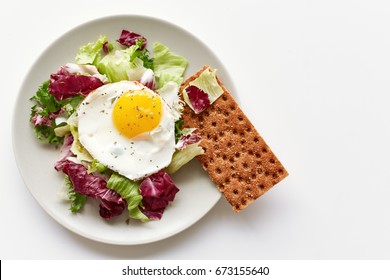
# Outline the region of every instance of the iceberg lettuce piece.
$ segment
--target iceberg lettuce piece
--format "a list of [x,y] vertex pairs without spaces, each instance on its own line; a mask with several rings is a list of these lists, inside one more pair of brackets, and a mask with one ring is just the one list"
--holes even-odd
[[157,82],[157,88],[163,87],[167,82],[172,81],[176,83],[180,86],[183,80],[183,76],[188,64],[187,59],[182,56],[176,54],[169,50],[166,46],[158,42],[153,43],[154,54],[153,58],[154,66],[154,70]]
[[144,67],[144,61],[133,54],[137,51],[138,46],[135,45],[128,48],[120,50],[116,49],[116,50],[106,55],[100,60],[96,64],[97,67],[100,73],[105,74],[110,82],[118,82],[124,80],[130,80],[135,81],[141,79],[144,73],[148,69]]
[[168,167],[164,170],[169,174],[171,174],[177,172],[180,168],[186,164],[194,158],[199,155],[202,155],[204,152],[203,148],[199,145],[199,142],[193,144],[187,145],[184,149],[180,150],[176,150],[173,155],[172,160]]
[[[130,66],[130,67],[127,71],[127,76],[128,80],[134,81],[138,81],[142,79],[143,76],[148,69],[144,67],[144,63],[140,58],[136,57],[131,61]],[[153,72],[150,68],[149,71],[151,71]]]
[[98,173],[103,174],[110,172],[110,171],[112,171],[105,166],[99,162],[95,159],[94,158],[88,167],[88,173],[100,172]]
[[141,183],[134,181],[132,181],[125,177],[114,172],[110,177],[107,183],[107,187],[112,190],[118,193],[122,198],[126,200],[129,213],[129,217],[145,222],[149,221],[149,218],[142,213],[139,207],[140,207],[143,197],[140,193],[139,187]]
[[77,54],[76,53],[75,62],[79,64],[94,64],[94,63],[102,54],[103,50],[103,46],[107,41],[107,36],[103,35],[100,35],[98,40],[95,42],[91,42],[87,44],[80,47]]
[[70,127],[67,123],[66,125],[58,126],[55,128],[54,127],[54,132],[57,137],[63,137],[68,133],[70,132]]
[[105,74],[110,82],[118,82],[122,80],[128,80],[128,76],[127,71],[131,68],[130,55],[128,51],[122,50],[115,50],[115,51],[106,55],[100,60],[98,61],[96,65],[100,73]]
[[74,140],[71,147],[71,151],[77,158],[80,162],[92,162],[93,160],[93,158],[89,153],[84,147],[79,140],[79,137],[77,127],[70,125],[70,131],[74,139]]

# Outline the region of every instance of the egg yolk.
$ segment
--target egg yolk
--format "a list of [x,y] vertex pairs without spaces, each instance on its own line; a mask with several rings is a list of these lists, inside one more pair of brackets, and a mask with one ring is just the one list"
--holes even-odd
[[162,105],[160,97],[158,95],[152,94],[144,90],[135,90],[123,93],[115,102],[112,115],[115,126],[121,134],[129,138],[132,138],[142,133],[148,132],[157,127],[160,122],[162,111]]

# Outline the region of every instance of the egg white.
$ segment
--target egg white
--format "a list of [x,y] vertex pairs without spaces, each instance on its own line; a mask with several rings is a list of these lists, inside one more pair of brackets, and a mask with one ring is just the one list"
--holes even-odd
[[122,93],[133,90],[145,90],[155,95],[157,94],[138,82],[128,81],[123,81],[104,85],[90,93],[83,101],[80,105],[77,112],[78,116],[78,125],[79,141],[94,158],[107,167],[132,180],[138,180],[150,175],[169,165],[175,148],[174,118],[169,107],[162,98],[162,115],[159,125],[154,129],[130,139],[120,134],[113,122],[112,117],[113,108],[117,99]]

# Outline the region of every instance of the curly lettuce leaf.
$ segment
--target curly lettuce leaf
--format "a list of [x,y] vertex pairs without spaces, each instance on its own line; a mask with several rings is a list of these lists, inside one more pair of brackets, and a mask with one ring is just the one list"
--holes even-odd
[[36,94],[29,99],[35,103],[31,108],[30,121],[34,126],[34,132],[37,138],[40,140],[48,143],[61,144],[63,140],[63,134],[56,134],[60,127],[65,126],[65,122],[58,121],[61,116],[65,117],[73,113],[83,98],[79,95],[59,101],[49,92],[49,79],[41,84],[36,93]]
[[39,87],[34,96],[29,99],[38,103],[33,107],[36,108],[40,107],[40,114],[43,116],[47,116],[51,113],[57,112],[61,107],[61,103],[55,99],[55,97],[49,93],[49,88],[50,80],[47,80],[42,83]]
[[136,57],[143,61],[143,66],[148,69],[154,70],[154,58],[150,56],[149,50],[145,47],[146,45],[146,38],[141,38],[143,39],[136,40],[135,44],[137,47],[131,57],[131,61],[133,61]]
[[80,211],[84,205],[88,197],[88,196],[80,194],[75,191],[73,186],[72,183],[67,175],[66,174],[64,180],[66,185],[68,189],[68,197],[70,201],[70,206],[69,210],[73,213],[76,213]]
[[184,120],[182,119],[180,119],[175,122],[175,143],[177,143],[182,135],[184,134],[184,132],[181,128],[182,124],[183,126]]
[[90,173],[84,165],[78,162],[71,151],[71,147],[73,142],[73,136],[69,133],[65,138],[65,140],[60,152],[61,154],[59,159],[54,166],[57,171],[62,172],[69,177],[69,179],[73,186],[76,193],[100,200],[99,208],[100,208],[99,212],[101,217],[108,219],[120,215],[126,207],[126,201],[116,192],[108,188],[106,180],[101,176]]

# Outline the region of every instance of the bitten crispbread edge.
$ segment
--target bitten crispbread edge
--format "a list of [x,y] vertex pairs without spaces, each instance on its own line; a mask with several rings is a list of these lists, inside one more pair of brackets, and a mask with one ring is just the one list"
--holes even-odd
[[[197,132],[203,137],[200,145],[204,148],[205,153],[197,157],[204,169],[232,207],[235,212],[241,211],[288,175],[287,171],[255,128],[218,77],[216,78],[224,92],[215,102],[199,114],[195,114],[189,106],[184,106],[183,115],[184,127],[189,127],[197,128]],[[180,89],[180,93],[206,69],[211,68],[207,65],[183,82]]]

